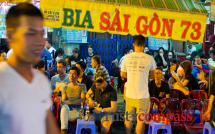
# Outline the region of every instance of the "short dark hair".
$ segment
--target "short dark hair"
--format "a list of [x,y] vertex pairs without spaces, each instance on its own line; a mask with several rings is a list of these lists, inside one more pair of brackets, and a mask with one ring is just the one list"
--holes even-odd
[[99,64],[101,64],[101,57],[98,55],[96,55],[91,58],[94,60]]
[[68,59],[66,58],[71,59],[71,57],[69,56],[67,56],[63,59]]
[[46,38],[45,40],[52,46],[51,41],[51,39]]
[[74,70],[76,71],[78,76],[80,75],[80,71],[76,66],[72,66],[69,70],[69,71]]
[[66,62],[65,61],[61,59],[62,60],[60,60],[56,63],[61,64],[65,67],[66,67]]
[[129,52],[129,48],[127,46],[125,49],[124,47],[123,54],[123,55],[127,54]]
[[62,48],[58,48],[55,53],[56,56],[60,55],[58,54],[64,55],[64,50]]
[[39,63],[36,64],[35,67],[36,68],[40,69],[45,67],[45,62],[42,60],[40,60]]
[[196,55],[193,59],[193,64],[195,64],[197,58],[201,58],[200,59],[202,58],[198,55]]
[[168,53],[172,53],[172,56],[175,57],[175,55],[174,51],[168,51]]
[[77,62],[76,64],[80,65],[80,67],[84,70],[85,70],[87,66],[86,66],[85,62],[81,61]]
[[165,53],[165,49],[163,47],[159,47],[158,51],[163,50]]
[[88,48],[92,48],[92,45],[88,45]]
[[145,37],[141,35],[135,35],[134,37],[133,35],[134,44],[138,46],[144,46],[145,42]]
[[197,58],[202,58],[198,55],[197,54],[194,58],[194,59]]
[[157,67],[156,70],[158,70],[162,71],[164,70],[160,67]]
[[210,54],[214,54],[215,56],[215,50],[214,49],[210,51]]
[[63,59],[66,60],[64,59],[69,59],[70,63],[71,61],[71,57],[69,56],[67,56]]
[[79,52],[78,48],[74,48],[72,52],[75,53],[79,53]]
[[5,53],[6,53],[6,52],[2,50],[1,49],[0,54]]
[[22,2],[24,3],[21,3],[11,7],[8,12],[6,16],[6,24],[7,28],[16,28],[19,24],[20,22],[19,21],[20,17],[24,16],[35,17],[41,17],[39,18],[43,19],[43,15],[41,11],[38,8],[31,4],[26,2]]
[[175,58],[172,60],[173,65],[174,64],[178,64],[177,65],[179,64],[179,60]]
[[94,82],[99,83],[100,83],[100,84],[104,82],[104,79],[103,78],[99,78]]

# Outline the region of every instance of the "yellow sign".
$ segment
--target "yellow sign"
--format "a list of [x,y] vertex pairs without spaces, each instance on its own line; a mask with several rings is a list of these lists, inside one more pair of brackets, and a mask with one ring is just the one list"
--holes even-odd
[[16,4],[16,3],[27,2],[32,2],[32,0],[0,0],[0,2],[6,2]]
[[70,29],[83,30],[87,30],[93,32],[108,32],[114,34],[120,34],[125,35],[129,34],[134,35],[141,34],[145,36],[149,36],[166,39],[171,39],[184,41],[188,40],[194,42],[203,42],[204,35],[206,26],[206,22],[207,16],[204,14],[198,14],[184,13],[146,8],[133,7],[124,5],[116,5],[101,3],[91,2],[87,1],[71,0],[41,0],[41,8],[44,14],[45,20],[45,25],[49,27],[56,28],[62,27]]

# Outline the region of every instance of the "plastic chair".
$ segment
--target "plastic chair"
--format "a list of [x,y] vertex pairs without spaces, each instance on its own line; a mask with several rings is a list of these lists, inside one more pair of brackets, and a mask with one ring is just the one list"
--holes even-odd
[[166,98],[162,98],[164,99],[161,99],[159,105],[159,109],[160,113],[166,113],[170,111],[168,111],[169,109],[168,108],[170,100],[171,99]]
[[181,113],[181,104],[180,106],[181,101],[177,98],[172,98],[168,100],[168,103],[167,108],[169,112],[174,113]]
[[173,98],[181,100],[186,98],[186,97],[182,92],[175,89],[171,89],[170,92],[170,98]]
[[215,134],[215,128],[212,126],[211,125],[209,122],[205,122],[203,132],[203,134]]
[[176,113],[180,114],[181,113],[180,100],[176,98],[171,98],[173,99],[163,99],[162,98],[161,103],[166,104],[166,112],[169,113]]
[[176,121],[175,122],[174,117],[176,114],[181,115],[181,104],[180,106],[181,101],[180,100],[176,98],[168,99],[165,98],[161,100],[160,103],[159,112],[160,110],[162,114],[163,113],[169,116],[166,117],[167,119],[171,124],[172,129],[177,132],[179,131],[181,132],[182,130],[183,134],[185,132],[185,128],[183,123],[180,122],[182,121]]
[[203,90],[192,90],[191,93],[191,98],[196,99],[203,100],[208,99],[208,97],[207,93]]
[[169,125],[167,125],[164,123],[151,122],[149,125],[149,127],[148,134],[157,134],[158,132],[158,130],[166,130],[167,132],[167,134],[172,134],[172,131],[170,123]]
[[204,111],[204,104],[201,100],[195,99],[186,99],[182,100],[181,108],[182,110],[182,114],[191,116],[192,117],[190,121],[186,121],[185,120],[184,125],[186,129],[189,133],[201,133],[203,129],[204,126],[203,125],[202,115]]
[[76,134],[81,134],[81,130],[84,129],[90,129],[91,130],[91,134],[96,134],[96,125],[94,121],[87,121],[78,119],[77,122],[76,130]]

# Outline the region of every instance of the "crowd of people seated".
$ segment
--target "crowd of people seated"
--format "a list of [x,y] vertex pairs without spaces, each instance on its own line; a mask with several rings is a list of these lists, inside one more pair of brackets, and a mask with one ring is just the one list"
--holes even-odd
[[[0,52],[0,72],[1,76],[0,79],[2,88],[0,96],[0,133],[46,133],[57,134],[58,130],[53,117],[53,112],[56,116],[56,119],[60,122],[60,126],[62,134],[68,133],[69,129],[69,122],[75,121],[82,116],[79,111],[86,104],[87,119],[93,119],[100,124],[101,129],[101,133],[109,133],[117,110],[117,91],[111,84],[112,81],[108,71],[102,63],[100,56],[94,54],[91,45],[88,49],[88,55],[86,59],[82,58],[77,48],[72,51],[72,56],[66,56],[62,48],[55,50],[48,41],[43,39],[43,17],[42,12],[31,4],[27,3],[20,3],[10,8],[6,16],[6,29],[8,37],[8,42],[11,49],[8,53]],[[168,56],[163,48],[159,48],[157,55],[153,56],[149,49],[145,46],[146,38],[140,34],[133,37],[133,50],[125,53],[119,63],[121,83],[127,81],[125,84],[121,84],[124,90],[125,106],[125,112],[132,116],[124,117],[126,132],[127,134],[131,133],[134,123],[136,123],[136,133],[140,134],[144,133],[145,123],[141,115],[150,113],[155,107],[151,106],[156,102],[158,113],[166,114],[171,111],[172,114],[179,113],[192,113],[192,118],[188,124],[186,120],[177,123],[186,125],[186,128],[202,129],[203,122],[197,116],[202,116],[205,121],[210,121],[214,128],[214,109],[215,84],[214,80],[210,78],[210,71],[215,68],[215,43],[210,49],[210,59],[206,60],[203,57],[199,56],[196,48],[189,43],[188,48],[187,56],[184,61],[179,61],[175,56],[174,52],[168,52]],[[50,92],[49,88],[52,89],[52,104],[51,101]],[[178,104],[172,109],[170,105]],[[200,125],[192,127],[196,122]],[[208,85],[212,88],[207,91]],[[32,69],[33,65],[38,70]],[[212,85],[207,83],[212,82]]]
[[[68,131],[68,125],[69,121],[75,121],[79,116],[79,111],[81,107],[81,103],[89,103],[92,112],[96,114],[101,113],[113,113],[117,111],[117,91],[120,90],[125,93],[124,83],[126,82],[127,78],[122,78],[119,74],[118,89],[114,89],[110,84],[111,78],[108,71],[102,63],[100,56],[94,54],[91,45],[88,50],[89,56],[87,59],[81,58],[77,48],[73,50],[72,56],[66,56],[62,48],[55,50],[46,40],[46,46],[42,55],[42,60],[37,65],[33,66],[46,76],[50,81],[53,94],[60,98],[60,111],[57,116],[60,116],[59,121],[61,125],[62,133]],[[160,101],[164,99],[172,99],[171,92],[176,91],[180,93],[179,98],[180,100],[184,99],[191,98],[191,92],[194,90],[204,90],[209,96],[209,70],[215,68],[215,49],[210,49],[210,56],[209,60],[201,58],[201,56],[197,54],[191,60],[189,59],[182,61],[176,58],[176,54],[172,51],[166,52],[163,48],[159,48],[157,52],[158,54],[154,57],[157,68],[153,72],[149,79],[148,85],[150,96],[156,98]],[[102,131],[106,133],[108,132],[113,121],[111,116],[105,121],[104,118],[100,118]],[[122,57],[121,59],[113,61],[120,70],[125,57],[134,52],[128,49]],[[6,53],[1,52],[0,62],[6,60]],[[145,46],[144,53],[148,55],[152,55],[152,52]],[[213,104],[209,103],[209,107],[206,113],[209,113]],[[214,100],[213,90],[211,93],[210,100]],[[204,114],[205,119],[209,119],[208,114]],[[54,103],[58,102],[53,99]],[[126,104],[126,97],[125,102]]]

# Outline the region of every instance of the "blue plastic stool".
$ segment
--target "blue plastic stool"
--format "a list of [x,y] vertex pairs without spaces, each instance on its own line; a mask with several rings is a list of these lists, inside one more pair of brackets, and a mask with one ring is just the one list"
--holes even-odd
[[164,123],[151,122],[149,125],[148,134],[157,134],[158,130],[167,130],[167,134],[172,134],[172,131],[170,123],[169,125],[167,125]]
[[96,134],[96,125],[94,121],[87,121],[78,119],[77,122],[76,130],[76,134],[81,134],[81,130],[84,129],[91,129],[91,134]]
[[[203,132],[203,134],[211,134],[215,134],[215,128],[211,126],[212,125],[208,122],[205,122]],[[206,133],[206,132],[207,132],[208,133]]]

